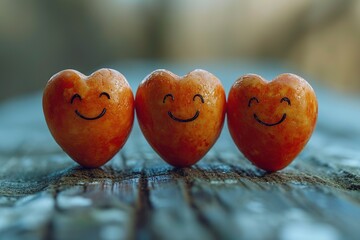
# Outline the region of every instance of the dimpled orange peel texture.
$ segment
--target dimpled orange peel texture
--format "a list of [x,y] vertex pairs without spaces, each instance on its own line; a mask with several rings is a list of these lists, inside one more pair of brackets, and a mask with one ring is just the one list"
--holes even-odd
[[243,76],[234,83],[229,93],[227,105],[227,118],[229,130],[236,145],[246,158],[250,160],[253,164],[262,169],[270,172],[279,170],[284,168],[291,163],[296,156],[300,153],[310,138],[316,125],[318,110],[318,105],[315,93],[311,86],[302,78],[293,74],[281,74],[269,83],[260,76],[251,74]]
[[71,158],[84,167],[91,168],[99,167],[109,161],[122,147],[125,143],[131,131],[134,118],[134,100],[132,91],[128,83],[123,75],[116,71],[111,69],[100,69],[88,77],[75,70],[64,70],[54,75],[48,82],[45,88],[43,96],[43,109],[48,128],[56,141]]
[[144,79],[138,88],[135,99],[136,105],[136,111],[140,127],[146,139],[156,152],[168,163],[176,167],[185,167],[193,165],[203,157],[210,149],[214,144],[219,136],[222,129],[225,115],[226,99],[224,90],[220,80],[210,73],[204,70],[195,70],[182,77],[180,77],[166,70],[156,70]]

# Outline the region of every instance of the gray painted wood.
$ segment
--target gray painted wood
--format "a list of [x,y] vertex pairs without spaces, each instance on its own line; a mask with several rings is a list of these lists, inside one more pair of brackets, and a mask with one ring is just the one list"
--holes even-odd
[[[41,93],[12,100],[2,104],[0,110],[0,239],[240,239],[331,239],[360,239],[360,122],[360,99],[338,94],[316,87],[320,105],[319,122],[313,137],[305,149],[289,167],[277,173],[267,174],[255,168],[244,158],[234,145],[225,126],[218,142],[202,161],[190,168],[176,169],[163,162],[151,149],[141,134],[136,121],[130,138],[123,149],[109,163],[98,169],[89,170],[80,168],[62,152],[50,136],[44,121],[41,108]],[[281,66],[255,65],[245,65],[238,62],[221,65],[210,64],[202,67],[212,72],[222,80],[227,91],[238,76],[248,72],[255,72],[271,78],[287,69]],[[134,90],[142,78],[157,67],[165,67],[181,75],[191,70],[193,66],[163,65],[157,63],[116,64],[116,67],[126,75]]]

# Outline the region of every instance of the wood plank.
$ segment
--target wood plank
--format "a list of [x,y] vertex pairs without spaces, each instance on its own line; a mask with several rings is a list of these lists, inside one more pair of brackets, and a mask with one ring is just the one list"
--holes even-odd
[[[358,121],[360,102],[358,98],[338,97],[333,93],[320,89],[317,94],[321,103],[318,127],[307,147],[289,167],[277,173],[268,174],[251,165],[236,148],[225,126],[218,142],[202,161],[190,168],[176,169],[164,163],[148,145],[135,121],[131,136],[125,146],[111,161],[101,168],[90,170],[79,167],[65,155],[52,139],[43,120],[41,109],[41,94],[30,96],[0,105],[0,204],[0,239],[76,239],[81,238],[100,239],[298,239],[357,239],[360,234],[358,224],[360,220],[360,129]],[[131,69],[142,69],[138,72],[127,70],[128,79],[139,79],[130,82],[134,87],[149,68],[140,64]],[[213,67],[213,72],[223,79],[232,79],[236,72],[236,66],[228,68]],[[225,82],[225,87],[229,89],[229,82]],[[20,117],[19,112],[29,117]]]

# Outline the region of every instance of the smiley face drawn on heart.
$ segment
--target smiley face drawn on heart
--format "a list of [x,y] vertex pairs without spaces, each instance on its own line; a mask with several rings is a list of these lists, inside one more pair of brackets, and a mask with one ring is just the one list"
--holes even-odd
[[255,165],[263,170],[271,172],[281,170],[291,163],[302,150],[310,138],[316,124],[318,110],[318,106],[315,92],[307,81],[297,75],[286,73],[278,76],[275,79],[268,81],[258,75],[252,74],[245,75],[236,80],[231,89],[228,96],[227,109],[227,116],[229,131],[235,143],[244,156]]
[[183,76],[179,76],[169,71],[163,69],[159,69],[149,74],[141,83],[138,88],[136,95],[136,111],[140,127],[145,137],[151,146],[159,155],[164,160],[168,163],[176,167],[188,167],[199,161],[210,149],[216,141],[221,131],[225,117],[226,107],[226,101],[225,92],[219,79],[215,76],[207,71],[198,69],[194,70]]
[[[75,111],[75,114],[81,118],[85,120],[96,120],[104,116],[106,112],[106,108],[103,108],[102,112],[98,115],[94,117],[88,117],[81,113],[80,112],[77,108]],[[77,98],[80,102],[82,101],[82,97],[77,93],[72,96],[70,103],[71,103],[72,105]],[[106,92],[102,92],[101,94],[100,92],[99,98],[101,98],[103,96],[107,97],[110,101],[110,95]]]
[[[284,113],[283,114],[280,120],[274,123],[269,123],[264,121],[260,119],[256,113],[254,113],[253,116],[256,121],[261,124],[265,126],[270,127],[278,125],[282,123],[286,119],[287,115],[288,114]],[[258,98],[254,97],[253,97],[249,99],[248,105],[249,109],[253,103],[254,102],[259,103],[259,102]],[[283,97],[280,101],[280,103],[285,102],[290,106],[291,106],[291,102],[289,98],[287,97]]]
[[60,72],[52,76],[45,87],[43,97],[43,107],[45,119],[51,133],[55,140],[64,151],[74,160],[82,166],[88,168],[94,168],[99,167],[106,163],[123,147],[131,131],[134,118],[134,102],[132,90],[126,79],[122,74],[115,70],[109,69],[100,69],[87,76],[75,70],[68,69]]
[[[190,118],[185,119],[179,118],[173,115],[174,114],[170,111],[168,111],[168,116],[175,121],[181,122],[183,123],[190,122],[196,120],[199,116],[201,111],[197,110],[194,116]],[[165,104],[166,99],[169,98],[173,101],[175,100],[173,95],[170,93],[168,94],[166,94],[163,99],[163,103]],[[193,101],[195,101],[197,97],[198,98],[200,99],[202,103],[204,103],[204,99],[202,95],[200,94],[195,94],[193,98]]]

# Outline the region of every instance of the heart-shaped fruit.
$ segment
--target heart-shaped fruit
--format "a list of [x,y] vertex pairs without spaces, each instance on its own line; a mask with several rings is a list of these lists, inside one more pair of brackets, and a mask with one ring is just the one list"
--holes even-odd
[[226,101],[225,93],[222,84],[215,76],[208,72],[203,70],[195,70],[182,77],[180,77],[166,70],[157,70],[152,73],[142,82],[138,88],[135,99],[137,116],[142,132],[147,140],[153,148],[165,161],[174,166],[179,167],[184,167],[192,165],[201,159],[215,143],[221,131],[224,121]]
[[228,124],[229,130],[234,141],[240,150],[253,164],[262,169],[268,171],[276,171],[285,168],[297,156],[307,143],[311,136],[316,124],[318,110],[318,106],[316,96],[311,86],[302,78],[293,74],[282,74],[272,81],[268,83],[258,75],[246,75],[237,80],[232,87],[229,94],[227,106]]
[[125,143],[131,131],[134,117],[134,101],[132,91],[124,76],[115,70],[107,69],[100,69],[88,77],[74,70],[64,70],[54,75],[48,82],[45,88],[43,96],[43,109],[46,121],[50,131],[56,141],[68,155],[78,163],[84,167],[93,168],[101,166],[111,159],[121,148]]

